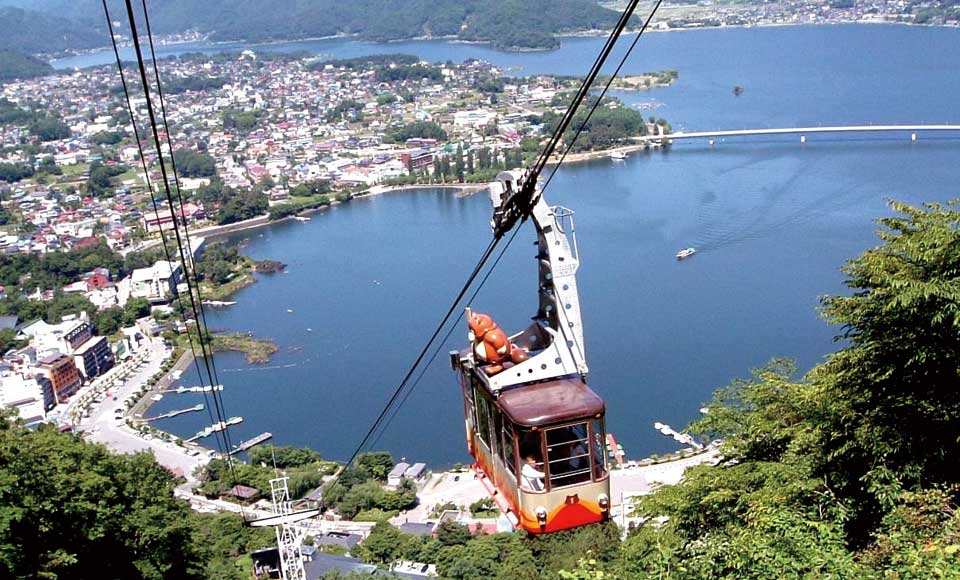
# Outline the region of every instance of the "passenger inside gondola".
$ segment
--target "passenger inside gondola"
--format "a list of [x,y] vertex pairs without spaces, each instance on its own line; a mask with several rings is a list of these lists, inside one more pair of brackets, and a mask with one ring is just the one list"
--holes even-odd
[[588,430],[586,422],[546,430],[548,461],[551,488],[563,487],[589,481],[591,477]]
[[536,454],[532,453],[527,453],[524,458],[524,464],[521,470],[523,485],[526,489],[533,491],[544,491],[544,479],[546,476],[544,472],[540,471],[542,464]]

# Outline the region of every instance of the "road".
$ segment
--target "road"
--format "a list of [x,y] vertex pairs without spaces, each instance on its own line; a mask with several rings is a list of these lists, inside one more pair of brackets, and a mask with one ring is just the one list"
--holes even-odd
[[[682,459],[652,465],[638,466],[612,470],[610,475],[612,508],[612,514],[618,514],[622,503],[626,504],[629,511],[630,499],[637,496],[648,494],[661,485],[674,485],[681,480],[686,469],[699,464],[715,462],[719,457],[717,449],[713,448],[703,453]],[[419,503],[417,507],[393,519],[391,523],[416,522],[425,522],[432,519],[430,515],[436,505],[451,502],[466,509],[474,501],[487,497],[485,489],[469,470],[462,473],[449,472],[433,474],[430,480],[418,494]]]
[[[131,453],[139,451],[151,450],[159,463],[178,475],[182,475],[190,482],[197,482],[194,473],[197,467],[206,463],[210,458],[198,446],[183,447],[148,435],[144,436],[126,425],[127,412],[118,413],[116,409],[125,410],[124,402],[142,388],[153,375],[160,371],[163,363],[170,355],[170,349],[164,346],[162,340],[147,338],[133,361],[143,361],[132,365],[127,376],[109,389],[110,397],[104,397],[102,402],[93,402],[89,408],[89,417],[82,418],[77,430],[86,435],[89,440],[106,445],[111,450],[118,453]],[[191,448],[195,451],[197,455],[187,454]]]

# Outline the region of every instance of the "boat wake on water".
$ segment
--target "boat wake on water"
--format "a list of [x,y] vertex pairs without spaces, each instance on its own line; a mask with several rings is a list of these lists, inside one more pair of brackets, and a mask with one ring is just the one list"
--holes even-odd
[[232,368],[222,369],[222,372],[243,372],[258,371],[275,370],[300,366],[299,363],[287,363],[289,364],[264,366],[252,366],[240,368]]
[[[830,191],[812,198],[810,194],[815,188],[807,190],[795,186],[802,176],[798,174],[792,177],[772,195],[762,191],[751,192],[754,203],[744,204],[744,191],[737,200],[727,199],[722,195],[716,196],[697,207],[697,226],[700,233],[692,240],[697,253],[709,252],[742,243],[772,237],[786,229],[821,218],[849,206],[866,193],[867,187],[862,185]],[[735,207],[733,201],[739,202]]]

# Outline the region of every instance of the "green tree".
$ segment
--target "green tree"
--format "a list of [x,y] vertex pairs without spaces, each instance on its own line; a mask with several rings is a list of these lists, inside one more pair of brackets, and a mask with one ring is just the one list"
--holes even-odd
[[121,165],[106,165],[96,160],[90,167],[89,177],[86,185],[88,193],[95,196],[108,196],[113,194],[112,188],[113,182],[112,178],[125,172],[128,167]]
[[357,556],[369,563],[378,564],[389,564],[400,558],[402,548],[404,544],[404,535],[397,529],[388,523],[379,521],[372,529],[367,539],[358,547]]
[[261,463],[283,469],[289,467],[299,467],[312,464],[321,461],[321,457],[319,453],[308,448],[303,448],[288,446],[279,446],[267,445],[253,448],[248,452],[251,463]]
[[464,181],[465,173],[465,167],[463,157],[463,150],[462,145],[458,143],[455,155],[454,164],[454,172],[456,175],[458,181],[462,183]]
[[31,122],[28,128],[29,132],[43,142],[65,139],[71,136],[70,128],[58,118],[49,116],[38,117],[38,118]]
[[9,183],[13,183],[29,177],[33,176],[34,172],[32,166],[21,163],[0,163],[0,181],[5,181]]
[[406,125],[389,129],[385,134],[384,141],[390,143],[402,143],[410,139],[417,138],[424,138],[435,139],[439,141],[445,141],[449,138],[447,134],[438,123],[430,121],[417,121]]
[[952,467],[958,460],[956,442],[960,432],[960,395],[955,387],[960,370],[957,357],[960,321],[960,216],[956,202],[918,207],[892,203],[899,216],[880,220],[882,244],[844,266],[852,295],[824,298],[824,317],[843,327],[846,345],[798,381],[791,364],[778,360],[755,372],[755,379],[737,381],[716,394],[705,416],[691,427],[692,433],[724,438],[721,464],[688,470],[682,483],[639,500],[636,512],[649,518],[667,517],[663,526],[644,525],[624,543],[620,569],[625,577],[658,578],[884,577],[893,578],[952,577],[957,571],[958,519],[953,504],[960,476]]
[[111,335],[118,331],[122,326],[124,317],[124,309],[117,307],[112,307],[98,311],[93,321],[99,335]]
[[26,430],[0,418],[0,506],[0,576],[13,579],[42,578],[95,578],[176,579],[203,578],[203,559],[194,540],[188,503],[173,498],[174,479],[147,454],[115,455],[98,445],[87,444],[78,437],[59,433],[54,429]]
[[358,455],[356,462],[357,466],[363,469],[378,481],[385,482],[390,471],[392,470],[394,463],[392,456],[389,452],[368,452]]
[[812,380],[822,386],[824,396],[837,403],[826,410],[825,423],[832,435],[822,443],[821,466],[830,487],[851,500],[847,529],[852,542],[863,545],[883,515],[893,507],[893,500],[901,489],[916,490],[921,486],[960,484],[960,447],[960,391],[956,388],[960,365],[956,354],[960,349],[960,215],[957,201],[945,205],[927,204],[922,208],[894,202],[891,207],[902,215],[880,220],[883,244],[846,264],[847,285],[856,291],[851,295],[824,298],[824,316],[833,324],[842,325],[848,345],[812,373]]
[[151,305],[147,299],[139,297],[133,297],[128,300],[123,309],[123,315],[122,324],[125,326],[131,326],[139,319],[148,316],[151,311]]
[[217,514],[192,514],[191,522],[195,530],[194,540],[200,551],[204,565],[203,577],[207,580],[248,580],[251,576],[251,567],[249,559],[242,557],[254,550],[276,546],[274,531],[270,528],[255,528],[244,524],[243,519],[235,514],[227,513]]
[[444,521],[436,528],[436,535],[441,544],[445,546],[464,545],[473,537],[469,529],[464,525],[457,522],[448,521]]
[[209,177],[213,177],[217,176],[215,161],[212,156],[206,153],[202,153],[189,149],[183,148],[175,151],[173,156],[179,175],[190,178]]
[[12,348],[19,348],[20,342],[16,340],[17,332],[15,329],[9,328],[0,330],[0,354],[5,353]]

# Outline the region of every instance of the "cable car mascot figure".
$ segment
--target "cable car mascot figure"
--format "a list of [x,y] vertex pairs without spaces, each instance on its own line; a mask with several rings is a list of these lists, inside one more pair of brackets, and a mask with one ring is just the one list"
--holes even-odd
[[502,329],[489,315],[478,313],[470,313],[468,321],[469,330],[468,335],[472,350],[479,360],[485,364],[483,370],[488,376],[492,376],[502,371],[510,365],[522,362],[529,358],[529,351],[511,343],[507,335]]

